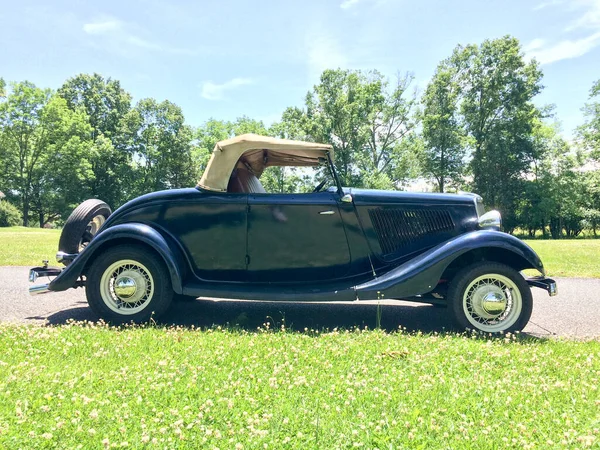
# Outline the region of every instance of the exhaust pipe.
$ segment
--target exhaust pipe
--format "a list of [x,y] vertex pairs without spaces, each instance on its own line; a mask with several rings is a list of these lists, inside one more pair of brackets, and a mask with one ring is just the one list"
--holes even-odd
[[44,284],[40,285],[36,285],[29,287],[28,291],[30,295],[35,296],[33,295],[38,295],[50,292],[49,287],[48,289],[49,284]]

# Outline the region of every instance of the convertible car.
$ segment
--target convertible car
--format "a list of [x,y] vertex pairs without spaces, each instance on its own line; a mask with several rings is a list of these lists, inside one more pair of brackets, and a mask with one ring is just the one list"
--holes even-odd
[[[75,209],[64,226],[56,259],[67,267],[62,269],[45,265],[30,269],[30,282],[41,276],[55,277],[49,283],[30,286],[31,295],[84,286],[89,306],[103,319],[113,322],[142,322],[166,312],[174,296],[293,301],[349,301],[382,299],[401,299],[446,306],[457,327],[495,333],[521,330],[528,323],[532,310],[531,286],[546,289],[551,296],[557,294],[555,281],[545,277],[544,266],[536,253],[522,241],[500,231],[501,219],[498,211],[485,212],[481,197],[474,194],[434,194],[342,188],[333,163],[334,153],[330,145],[271,138],[248,134],[217,143],[204,173],[196,187],[151,193],[130,201],[111,214],[109,206],[97,199],[88,200]],[[264,169],[274,166],[318,167],[323,179],[310,193],[266,193],[260,181]],[[520,271],[537,268],[538,277],[525,278]]]

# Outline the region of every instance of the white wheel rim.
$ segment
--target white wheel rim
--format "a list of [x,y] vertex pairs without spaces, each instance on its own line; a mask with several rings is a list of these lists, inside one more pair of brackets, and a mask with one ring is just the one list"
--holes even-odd
[[84,239],[83,235],[78,245],[79,252],[83,251],[83,250],[95,236],[104,223],[105,223],[106,219],[103,215],[98,215],[93,217],[91,221],[87,224],[86,229],[84,235],[87,235],[87,240]]
[[133,260],[119,260],[108,267],[104,272],[101,278],[100,285],[100,291],[101,297],[107,307],[113,311],[121,315],[132,315],[138,313],[146,308],[153,297],[154,289],[154,284],[152,276],[149,270],[142,264]]
[[465,289],[462,300],[463,310],[467,319],[476,329],[486,332],[498,332],[505,331],[517,322],[521,314],[523,305],[521,292],[515,282],[505,276],[498,274],[485,274],[473,280]]

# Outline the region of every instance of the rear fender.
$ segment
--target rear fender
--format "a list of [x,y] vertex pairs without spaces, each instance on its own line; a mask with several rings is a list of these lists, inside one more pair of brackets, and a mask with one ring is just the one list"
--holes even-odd
[[73,287],[88,265],[106,248],[115,245],[117,241],[132,243],[138,242],[149,246],[161,256],[169,272],[173,289],[176,294],[182,294],[182,285],[186,264],[185,260],[179,248],[172,244],[170,246],[167,239],[155,229],[148,225],[139,223],[127,223],[113,226],[100,232],[80,254],[48,286],[50,291],[62,291]]
[[432,248],[381,276],[355,287],[359,299],[392,298],[404,298],[427,293],[435,288],[448,267],[461,256],[476,252],[485,258],[486,253],[503,255],[502,262],[520,271],[527,268],[537,269],[545,276],[545,272],[542,262],[533,249],[519,239],[505,233],[487,230],[480,230],[461,235]]

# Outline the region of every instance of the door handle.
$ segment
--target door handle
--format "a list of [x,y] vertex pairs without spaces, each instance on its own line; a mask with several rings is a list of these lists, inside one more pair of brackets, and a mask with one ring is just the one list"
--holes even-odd
[[319,214],[322,215],[333,215],[335,212],[332,210],[327,210],[325,211],[320,211]]

